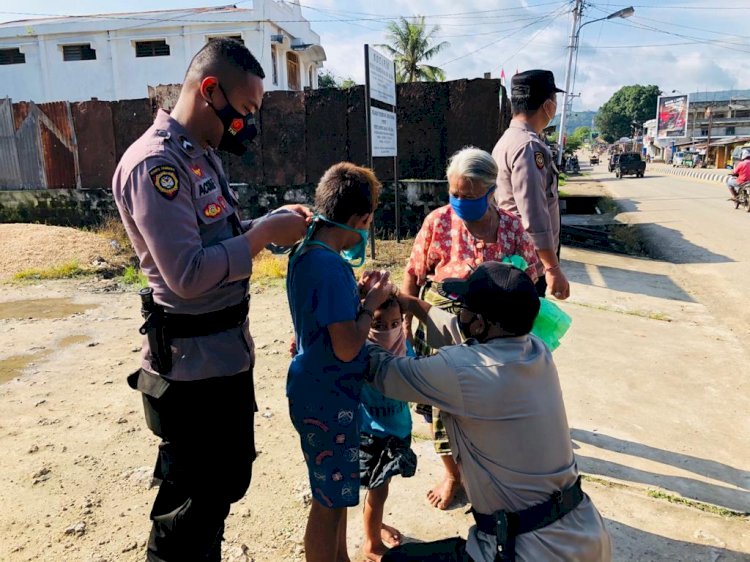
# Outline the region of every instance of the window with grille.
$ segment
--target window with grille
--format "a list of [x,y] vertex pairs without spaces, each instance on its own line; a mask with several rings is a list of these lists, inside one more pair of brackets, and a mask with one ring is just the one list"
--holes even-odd
[[25,54],[20,52],[20,48],[12,48],[8,49],[0,49],[0,65],[23,64],[25,63]]
[[73,61],[96,60],[96,50],[91,48],[90,44],[83,44],[79,45],[63,45],[63,61]]
[[729,126],[731,127],[726,127],[725,135],[729,136],[735,135],[735,127],[733,126]]
[[243,45],[245,44],[243,39],[241,35],[229,35],[225,36],[213,36],[208,38],[207,42],[212,40],[219,39],[231,39],[236,41]]
[[135,43],[136,57],[138,58],[147,57],[170,56],[170,47],[165,40],[157,40],[155,41],[139,41]]
[[708,136],[709,132],[708,128],[701,128],[701,136]]

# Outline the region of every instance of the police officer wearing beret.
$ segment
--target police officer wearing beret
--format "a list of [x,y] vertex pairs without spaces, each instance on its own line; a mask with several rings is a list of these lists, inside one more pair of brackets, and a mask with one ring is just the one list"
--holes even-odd
[[553,73],[547,70],[530,70],[513,76],[511,83],[511,102],[513,117],[509,127],[494,147],[492,155],[498,165],[496,198],[499,207],[518,215],[534,243],[539,258],[537,290],[540,296],[545,296],[547,288],[557,299],[565,299],[569,297],[570,290],[568,281],[562,271],[559,259],[560,231],[560,217],[558,187],[558,171],[551,152],[539,135],[554,117],[557,109],[556,93],[564,91],[555,86]]
[[147,560],[159,562],[220,561],[224,522],[232,503],[242,498],[249,486],[255,453],[253,424],[255,408],[253,380],[254,348],[248,325],[249,287],[253,257],[269,243],[288,247],[305,235],[310,211],[294,205],[251,222],[240,220],[236,195],[229,186],[216,149],[242,154],[257,132],[255,117],[262,104],[264,71],[244,45],[229,39],[212,40],[192,59],[173,112],[159,111],[152,126],[127,150],[112,177],[115,202],[150,288],[142,293],[146,322],[140,332],[145,334],[141,369],[129,377],[128,382],[142,393],[148,427],[161,439],[154,475],[162,482],[150,515],[153,523],[147,550]]

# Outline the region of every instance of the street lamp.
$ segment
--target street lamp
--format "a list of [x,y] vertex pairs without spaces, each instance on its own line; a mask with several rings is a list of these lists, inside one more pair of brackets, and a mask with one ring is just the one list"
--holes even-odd
[[635,10],[632,6],[624,8],[612,13],[605,17],[592,20],[582,23],[580,21],[583,10],[583,0],[577,0],[573,12],[573,21],[568,49],[568,59],[566,68],[564,100],[560,123],[560,133],[558,136],[560,140],[560,149],[558,155],[558,166],[562,166],[562,161],[565,145],[566,136],[565,131],[566,126],[570,84],[572,73],[574,55],[577,51],[581,29],[585,26],[592,23],[619,18],[627,18],[634,15]]

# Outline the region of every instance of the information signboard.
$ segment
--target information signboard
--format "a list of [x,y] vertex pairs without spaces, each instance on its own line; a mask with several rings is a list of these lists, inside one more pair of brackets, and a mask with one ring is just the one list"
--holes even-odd
[[374,99],[392,106],[396,105],[395,71],[393,61],[388,58],[368,45],[368,57],[369,81],[370,97]]
[[397,137],[396,114],[392,112],[385,111],[371,106],[370,111],[371,135],[372,157],[395,157],[397,154]]

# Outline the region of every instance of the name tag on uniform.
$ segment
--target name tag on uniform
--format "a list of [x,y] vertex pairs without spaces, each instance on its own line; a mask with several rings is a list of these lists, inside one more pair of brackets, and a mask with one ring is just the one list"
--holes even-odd
[[195,183],[193,188],[194,194],[194,198],[198,199],[210,194],[218,190],[219,188],[218,184],[213,178],[209,177],[199,182]]

